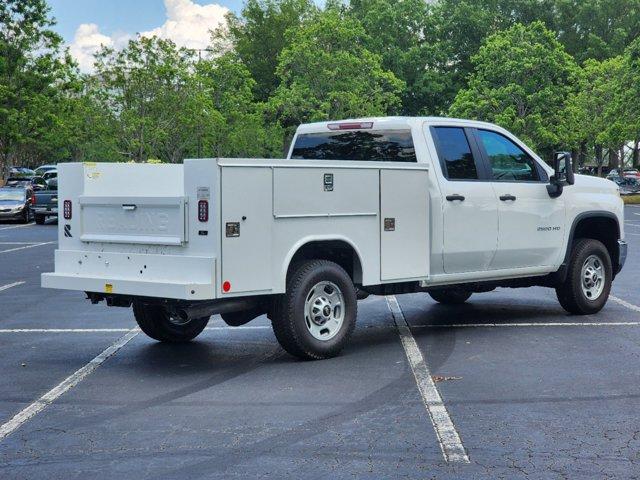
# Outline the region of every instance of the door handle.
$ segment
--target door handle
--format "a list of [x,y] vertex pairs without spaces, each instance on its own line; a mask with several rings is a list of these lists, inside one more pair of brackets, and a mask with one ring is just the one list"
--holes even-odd
[[518,198],[510,194],[508,194],[506,195],[500,196],[500,200],[503,201],[516,201],[517,199]]
[[451,202],[456,201],[465,201],[465,197],[461,195],[457,194],[453,194],[455,195],[450,195],[446,196],[446,200]]

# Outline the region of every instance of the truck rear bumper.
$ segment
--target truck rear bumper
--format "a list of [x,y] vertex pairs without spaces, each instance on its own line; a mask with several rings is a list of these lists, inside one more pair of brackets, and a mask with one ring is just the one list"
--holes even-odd
[[210,300],[216,298],[215,279],[216,258],[169,255],[94,252],[80,251],[57,250],[55,254],[56,269],[54,273],[42,274],[42,287],[49,288],[101,293],[187,300]]

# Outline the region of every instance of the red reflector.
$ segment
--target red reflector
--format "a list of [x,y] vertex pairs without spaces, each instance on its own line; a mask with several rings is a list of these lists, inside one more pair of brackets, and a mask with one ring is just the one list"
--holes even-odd
[[37,203],[37,196],[34,194],[31,199],[31,204],[34,205]]
[[229,292],[231,289],[231,285],[229,281],[225,281],[222,286],[224,292]]
[[64,218],[69,221],[72,217],[72,202],[69,200],[64,200],[63,205],[63,212]]
[[200,200],[198,203],[198,218],[200,222],[207,222],[209,218],[209,208],[208,201],[206,200]]
[[367,129],[371,129],[373,126],[373,122],[361,122],[357,123],[336,123],[328,124],[328,128],[331,130],[350,130]]

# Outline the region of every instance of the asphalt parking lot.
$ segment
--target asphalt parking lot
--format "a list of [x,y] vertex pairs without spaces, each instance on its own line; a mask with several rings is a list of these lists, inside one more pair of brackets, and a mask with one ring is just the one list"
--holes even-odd
[[0,223],[0,479],[184,478],[223,478],[640,478],[640,207],[626,207],[626,227],[630,259],[613,286],[613,297],[599,316],[571,317],[558,305],[553,291],[545,289],[501,290],[473,296],[467,305],[452,307],[439,306],[426,295],[398,296],[397,300],[375,297],[361,301],[355,338],[340,358],[318,362],[300,362],[280,350],[265,317],[241,328],[227,328],[219,318],[213,318],[207,330],[190,345],[162,345],[136,333],[131,310],[89,305],[79,293],[40,289],[40,273],[52,270],[57,227]]

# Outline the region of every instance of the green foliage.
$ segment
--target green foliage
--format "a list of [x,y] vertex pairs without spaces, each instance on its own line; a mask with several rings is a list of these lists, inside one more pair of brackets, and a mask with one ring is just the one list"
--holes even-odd
[[443,97],[450,96],[448,78],[438,67],[447,61],[437,48],[425,42],[425,36],[429,26],[429,4],[422,0],[351,0],[349,13],[361,23],[368,35],[364,38],[366,48],[382,57],[382,67],[392,72],[407,85],[402,94],[402,113],[408,115],[440,113]]
[[44,0],[3,0],[0,4],[0,174],[9,163],[32,163],[32,159],[40,155],[48,148],[47,133],[54,129],[59,121],[59,108],[61,99],[67,87],[71,66],[69,60],[60,52],[61,38],[50,29],[52,22],[48,15],[48,8]]
[[320,9],[313,0],[246,0],[240,15],[229,14],[227,25],[214,33],[210,58],[164,40],[137,38],[120,51],[105,49],[97,56],[95,73],[81,75],[54,32],[46,0],[0,0],[0,171],[8,164],[28,165],[69,160],[178,162],[187,157],[223,156],[242,157],[282,156],[284,140],[300,122],[378,115],[437,115],[445,113],[493,121],[507,127],[544,155],[554,148],[572,148],[601,161],[608,154],[614,161],[623,145],[640,140],[640,0],[327,0]]
[[526,26],[518,24],[505,31],[490,36],[472,59],[474,70],[469,80],[469,86],[459,92],[451,108],[451,113],[456,116],[479,119],[496,123],[510,130],[533,148],[545,153],[562,144],[560,135],[566,98],[576,89],[577,66],[552,33],[539,21]]
[[317,10],[312,0],[247,0],[240,16],[231,14],[228,18],[228,28],[227,37],[236,52],[247,67],[256,84],[255,89],[258,99],[265,100],[272,94],[280,83],[275,71],[279,56],[283,49],[289,46],[289,40],[285,34],[287,30],[299,28],[308,17]]
[[566,112],[565,139],[571,146],[576,147],[585,142],[592,146],[601,145],[608,148],[614,148],[624,143],[627,138],[626,122],[621,113],[622,105],[619,93],[625,65],[622,56],[600,62],[593,60],[587,60],[580,74],[579,87],[568,99]]
[[579,63],[589,59],[603,60],[622,54],[628,44],[640,34],[640,0],[554,0],[554,28],[558,32],[560,41],[566,46],[568,52],[574,56]]
[[205,61],[197,66],[197,74],[213,103],[212,107],[222,116],[223,121],[217,133],[218,142],[212,146],[215,156],[226,157],[243,157],[280,156],[282,152],[282,132],[277,124],[266,125],[264,117],[264,104],[256,103],[253,93],[256,84],[248,69],[235,53],[228,53],[210,61]]
[[364,116],[384,115],[396,112],[400,106],[400,97],[404,84],[391,72],[383,69],[381,57],[366,49],[367,36],[360,23],[343,15],[336,9],[328,9],[300,28],[287,31],[291,46],[282,51],[277,69],[280,85],[271,99],[269,107],[273,115],[285,127],[292,127],[304,122]]

